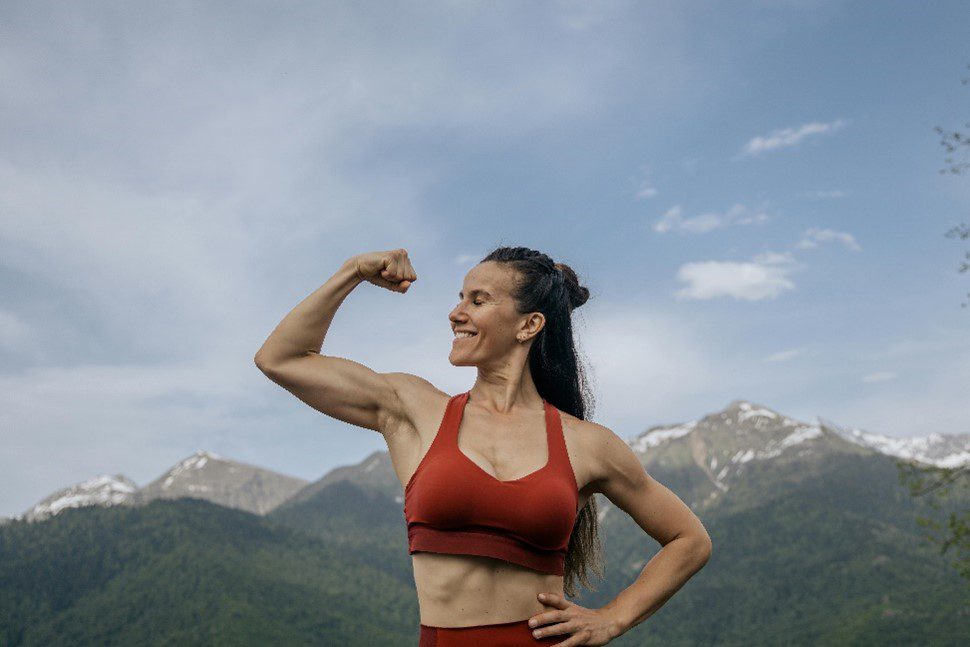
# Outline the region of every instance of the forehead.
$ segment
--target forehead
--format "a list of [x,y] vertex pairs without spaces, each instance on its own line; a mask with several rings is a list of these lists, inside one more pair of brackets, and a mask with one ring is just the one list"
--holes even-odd
[[511,278],[508,271],[495,263],[485,262],[474,267],[466,274],[460,294],[467,293],[471,295],[483,292],[493,296],[509,293],[511,285]]

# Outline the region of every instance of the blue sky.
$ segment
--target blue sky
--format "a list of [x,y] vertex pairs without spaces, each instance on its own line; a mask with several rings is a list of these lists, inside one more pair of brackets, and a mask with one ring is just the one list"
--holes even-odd
[[970,176],[939,175],[945,154],[933,127],[960,128],[970,119],[969,13],[965,2],[758,2],[321,3],[5,4],[0,8],[0,345],[0,515],[17,514],[54,490],[100,473],[123,473],[143,485],[198,448],[309,479],[385,447],[380,435],[326,418],[264,378],[251,358],[281,318],[355,253],[401,247],[407,248],[420,278],[406,296],[360,285],[337,313],[323,350],[381,370],[416,372],[452,394],[471,387],[475,370],[450,366],[450,312],[466,271],[497,244],[533,246],[574,267],[595,297],[575,314],[577,334],[597,387],[593,419],[627,438],[653,425],[696,419],[742,397],[811,423],[816,415],[891,437],[970,431],[970,309],[960,307],[970,276],[956,272],[964,248],[942,233],[970,216]]

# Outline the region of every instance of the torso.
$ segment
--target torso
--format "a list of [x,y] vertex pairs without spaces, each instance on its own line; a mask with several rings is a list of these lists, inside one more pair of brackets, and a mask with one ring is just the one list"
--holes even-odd
[[[444,627],[472,626],[520,620],[549,609],[535,598],[538,592],[563,593],[563,577],[540,572],[501,560],[486,557],[416,552],[411,555],[422,624]],[[469,402],[466,406],[459,431],[459,450],[483,470],[501,481],[517,479],[541,468],[549,460],[543,410],[539,408],[509,419],[498,419]],[[421,395],[423,406],[413,406],[414,419],[412,424],[385,435],[391,460],[403,491],[433,441],[450,396],[434,389]],[[578,510],[583,509],[592,493],[590,485],[592,470],[589,452],[582,447],[583,427],[590,424],[565,412],[560,412],[563,434],[579,494]]]

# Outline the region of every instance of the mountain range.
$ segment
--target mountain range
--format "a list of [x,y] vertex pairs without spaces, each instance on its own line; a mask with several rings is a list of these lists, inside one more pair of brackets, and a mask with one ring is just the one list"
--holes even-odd
[[[200,451],[140,488],[122,475],[97,477],[55,493],[0,528],[0,645],[156,644],[282,644],[417,645],[418,610],[403,515],[401,489],[386,451],[373,452],[357,464],[337,468],[311,483]],[[681,497],[701,517],[715,544],[711,560],[658,612],[610,645],[786,644],[962,645],[970,631],[970,588],[922,534],[918,518],[967,509],[967,497],[956,498],[937,511],[907,491],[897,478],[900,465],[956,466],[967,463],[970,435],[931,434],[920,438],[892,439],[822,420],[810,425],[746,400],[735,400],[722,410],[689,422],[651,427],[627,441],[651,475]],[[590,609],[604,605],[633,582],[661,547],[628,516],[597,493],[604,574],[571,600]]]
[[[744,400],[734,400],[722,410],[685,423],[652,426],[627,442],[648,468],[698,469],[704,478],[679,495],[693,507],[706,505],[742,476],[748,462],[770,460],[785,461],[815,457],[821,459],[833,452],[865,455],[872,452],[937,467],[956,467],[970,462],[970,434],[944,434],[938,432],[919,437],[893,438],[842,426],[817,416],[815,424],[800,422],[761,405]],[[141,488],[123,474],[101,474],[56,491],[16,517],[4,519],[43,520],[67,508],[95,505],[140,505],[159,498],[168,499],[191,497],[262,515],[283,504],[293,505],[306,500],[335,481],[346,480],[380,490],[402,503],[399,484],[386,451],[375,451],[355,465],[337,467],[313,482],[222,457],[212,452],[199,449]]]

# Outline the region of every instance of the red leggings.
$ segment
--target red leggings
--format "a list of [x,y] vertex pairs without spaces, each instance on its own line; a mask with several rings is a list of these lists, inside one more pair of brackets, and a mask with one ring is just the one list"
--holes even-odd
[[502,623],[463,627],[437,627],[421,624],[419,647],[532,647],[543,644],[553,644],[564,641],[568,638],[569,634],[554,635],[536,638],[532,635],[533,629],[528,626],[528,618],[521,620]]

